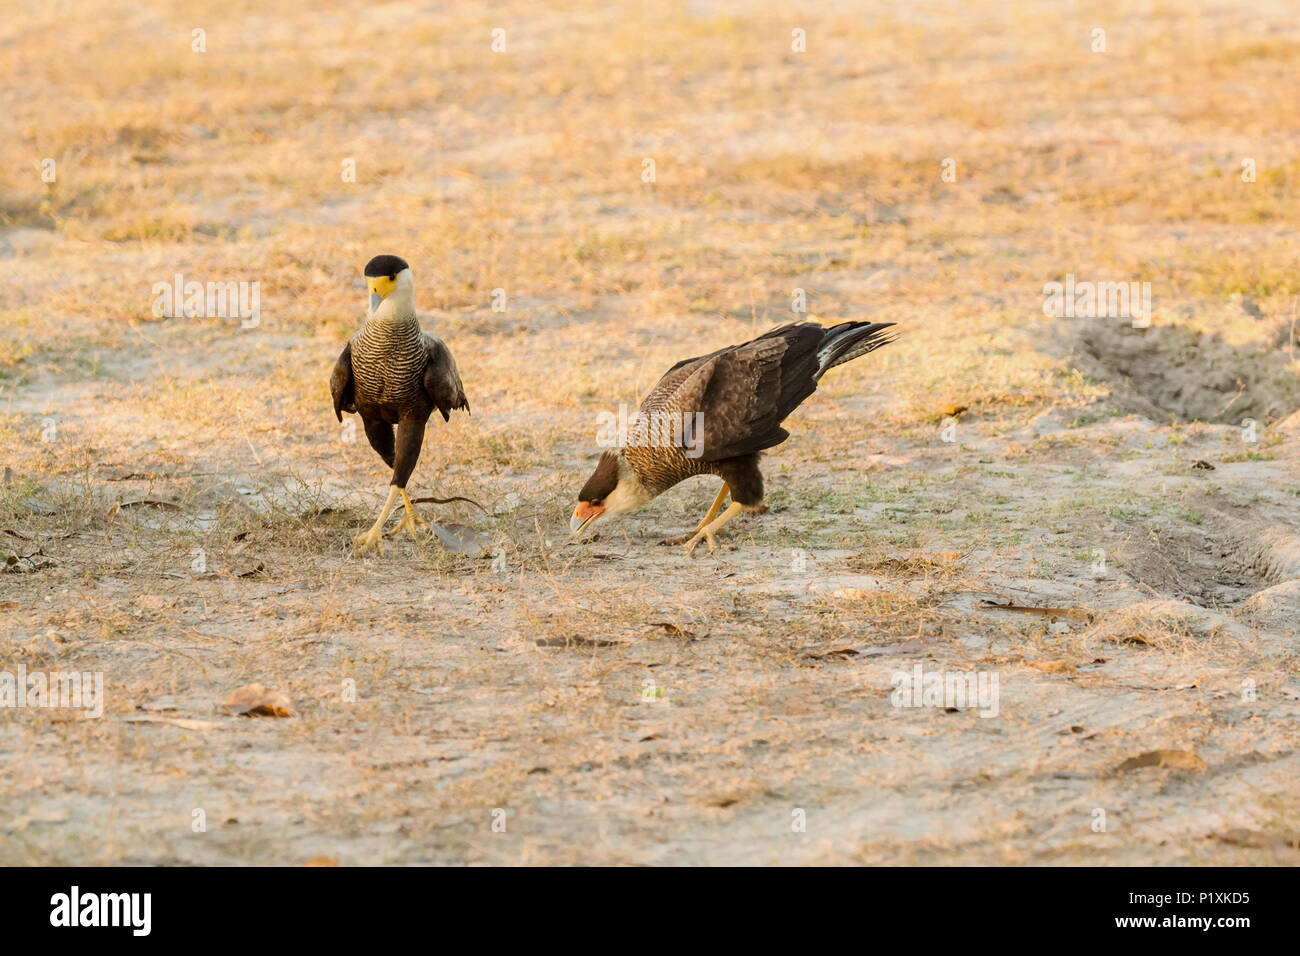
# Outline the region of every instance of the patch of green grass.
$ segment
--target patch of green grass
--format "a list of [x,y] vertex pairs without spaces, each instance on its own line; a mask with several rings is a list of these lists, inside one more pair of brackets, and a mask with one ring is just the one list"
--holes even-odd
[[1220,460],[1225,463],[1256,462],[1272,461],[1277,459],[1275,455],[1268,454],[1257,452],[1243,452],[1224,456]]

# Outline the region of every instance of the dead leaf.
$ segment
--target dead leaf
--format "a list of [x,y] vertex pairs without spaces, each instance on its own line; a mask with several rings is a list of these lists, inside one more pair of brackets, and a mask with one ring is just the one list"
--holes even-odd
[[449,551],[465,555],[472,558],[478,558],[486,555],[485,538],[469,526],[454,524],[446,525],[430,522],[431,527],[442,545]]
[[10,601],[0,601],[0,610],[12,610],[17,609],[21,606],[18,603]]
[[1135,770],[1154,767],[1158,768],[1196,772],[1202,772],[1208,769],[1206,763],[1198,756],[1190,751],[1176,750],[1153,750],[1125,760],[1115,771],[1120,774]]
[[246,579],[267,576],[267,570],[265,564],[259,561],[255,566],[245,571],[236,574],[237,578]]
[[145,507],[157,507],[165,510],[176,511],[182,510],[180,506],[174,503],[162,500],[152,499],[141,499],[143,500],[127,501],[118,503],[118,508]]
[[818,653],[809,653],[804,655],[805,658],[815,660],[845,660],[854,657],[859,656],[860,652],[857,648],[851,647],[842,647]]
[[1145,646],[1151,646],[1149,641],[1139,635],[1129,635],[1120,638],[1110,637],[1106,638],[1110,643],[1131,644]]
[[572,646],[585,647],[607,647],[618,646],[624,642],[588,638],[579,636],[571,636],[569,637],[539,638],[535,642],[537,646],[546,647],[568,647]]
[[1201,460],[1197,460],[1192,463],[1191,468],[1201,470],[1215,470],[1215,466],[1207,461]]
[[173,699],[169,697],[164,697],[156,700],[137,704],[136,710],[148,712],[161,712],[178,711],[181,709],[176,706]]
[[649,626],[652,628],[661,628],[666,632],[671,635],[683,637],[687,639],[695,639],[696,635],[691,631],[682,628],[669,622],[652,622]]
[[1026,666],[1047,673],[1064,673],[1076,671],[1076,666],[1069,662],[1061,660],[1051,660],[1047,661],[1025,661]]
[[294,705],[289,697],[277,691],[270,691],[260,683],[254,683],[235,689],[223,702],[223,706],[232,714],[255,716],[293,717]]
[[339,865],[337,858],[325,856],[318,856],[306,861],[303,865],[306,867],[338,867]]

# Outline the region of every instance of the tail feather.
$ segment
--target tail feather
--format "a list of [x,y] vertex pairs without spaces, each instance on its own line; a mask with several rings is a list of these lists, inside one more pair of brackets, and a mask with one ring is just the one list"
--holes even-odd
[[845,363],[896,340],[897,334],[887,332],[895,323],[874,323],[850,322],[835,326],[827,330],[817,350],[818,367],[813,380],[819,380],[829,369]]

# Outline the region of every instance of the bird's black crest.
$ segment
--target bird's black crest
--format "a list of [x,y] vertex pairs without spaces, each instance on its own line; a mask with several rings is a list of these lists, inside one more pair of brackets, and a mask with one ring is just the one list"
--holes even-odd
[[615,454],[610,451],[604,451],[596,468],[582,489],[579,495],[579,500],[583,502],[594,502],[603,501],[614,490],[618,483],[618,463]]
[[384,254],[372,258],[367,264],[364,271],[365,277],[378,277],[383,276],[394,277],[399,273],[409,267],[405,260],[395,255]]

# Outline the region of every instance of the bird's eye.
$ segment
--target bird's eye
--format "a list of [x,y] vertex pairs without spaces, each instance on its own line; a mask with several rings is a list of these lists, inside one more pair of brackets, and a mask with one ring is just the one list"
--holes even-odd
[[603,505],[603,499],[596,499],[591,502],[591,505],[598,507]]

